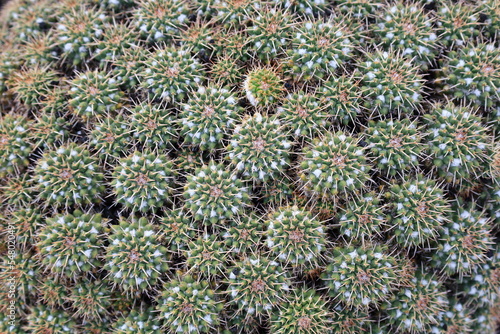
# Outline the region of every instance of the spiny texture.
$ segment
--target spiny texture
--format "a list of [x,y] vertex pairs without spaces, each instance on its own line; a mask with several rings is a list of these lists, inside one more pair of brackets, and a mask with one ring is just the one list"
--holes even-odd
[[133,109],[129,118],[125,122],[129,124],[130,128],[130,135],[134,138],[144,147],[151,150],[164,149],[169,148],[177,135],[175,128],[173,125],[173,117],[168,109],[154,105],[143,103],[144,104],[139,104]]
[[135,308],[130,311],[127,315],[120,318],[113,324],[113,333],[120,334],[131,334],[135,333],[142,334],[161,334],[161,323],[158,319],[155,311],[152,307],[148,308],[144,307],[145,308]]
[[229,274],[227,282],[227,292],[231,304],[235,304],[238,307],[239,313],[245,310],[244,316],[249,317],[254,315],[261,316],[270,313],[273,307],[280,302],[286,300],[286,296],[290,289],[288,274],[275,262],[262,255],[250,255],[248,258],[236,263],[234,267],[229,268]]
[[209,333],[219,324],[218,314],[222,311],[223,305],[218,299],[213,290],[206,281],[198,281],[189,275],[184,277],[172,280],[165,286],[158,305],[159,316],[164,322],[163,328],[169,332],[174,333]]
[[186,206],[193,214],[196,219],[202,221],[206,224],[214,225],[221,221],[232,218],[236,214],[242,210],[249,202],[248,188],[237,178],[236,174],[223,165],[211,163],[196,170],[193,175],[188,176],[184,194],[186,202]]
[[431,179],[418,175],[416,178],[400,184],[395,184],[391,186],[387,195],[390,200],[390,207],[389,224],[394,225],[393,231],[394,237],[397,242],[405,247],[412,246],[418,246],[425,242],[436,238],[441,230],[443,224],[448,220],[447,215],[451,210],[448,202],[444,197],[443,192],[436,183]]
[[437,45],[437,36],[433,28],[433,21],[429,15],[423,10],[423,6],[418,4],[417,2],[408,4],[400,0],[393,5],[389,4],[383,8],[383,14],[381,17],[381,21],[377,23],[373,30],[375,35],[380,41],[383,47],[387,50],[391,48],[401,51],[404,56],[417,63],[423,63],[424,65],[432,60],[436,53]]
[[106,247],[105,267],[109,272],[109,278],[115,286],[128,293],[132,293],[138,291],[143,291],[156,284],[161,276],[168,270],[168,265],[166,257],[166,249],[158,242],[159,236],[154,226],[143,217],[137,220],[127,221],[122,219],[119,225],[112,226],[112,232],[109,238],[110,244]]
[[360,76],[363,94],[369,101],[365,103],[365,107],[383,115],[385,115],[394,110],[403,111],[408,111],[418,108],[422,100],[422,90],[423,80],[418,67],[405,58],[401,52],[389,51],[377,51],[374,53],[366,54],[366,60],[359,63],[358,68]]
[[119,165],[114,170],[112,176],[112,184],[117,202],[134,211],[153,211],[167,201],[173,190],[173,182],[172,161],[165,155],[157,155],[151,152],[141,152],[136,151],[127,157],[122,158],[118,161]]
[[4,177],[9,174],[13,174],[23,169],[29,164],[28,157],[32,150],[29,139],[29,132],[30,122],[26,120],[22,115],[4,115],[0,120],[0,176]]
[[499,0],[8,0],[0,15],[0,333],[45,334],[173,333],[242,334],[300,333],[305,334],[494,334],[500,314],[499,224],[500,200]]
[[180,116],[180,122],[182,126],[181,133],[185,138],[187,143],[196,145],[203,149],[213,150],[222,146],[223,140],[231,131],[241,118],[242,110],[238,105],[236,96],[226,89],[215,86],[200,87],[197,92],[192,95],[188,103],[184,104]]
[[104,176],[98,163],[96,158],[84,147],[80,146],[75,143],[71,143],[52,150],[46,151],[38,162],[34,170],[35,176],[36,187],[38,191],[38,198],[44,201],[46,205],[68,206],[73,204],[80,205],[97,202],[104,190],[104,186],[103,182]]
[[339,210],[339,223],[341,233],[349,238],[356,240],[369,240],[377,236],[382,232],[384,225],[387,224],[385,216],[383,214],[383,209],[380,205],[381,201],[378,195],[374,192],[370,192],[359,198],[347,202],[345,207]]
[[[331,21],[307,21],[294,27],[294,38],[292,42],[291,48],[288,52],[290,59],[291,72],[295,75],[304,80],[319,79],[323,79],[333,73],[352,57],[353,52],[355,50],[352,33],[346,28],[344,24]],[[317,57],[319,53],[322,57]]]
[[314,294],[314,290],[304,290],[300,289],[294,293],[288,302],[283,304],[279,309],[272,314],[271,319],[271,332],[276,334],[323,333],[328,331],[331,321],[332,314],[328,309],[326,301],[319,296]]
[[412,286],[407,288],[403,288],[391,297],[389,301],[385,303],[383,307],[389,315],[388,322],[394,330],[412,333],[419,333],[428,332],[432,326],[437,324],[441,315],[446,309],[448,305],[448,301],[441,282],[430,274],[423,273],[419,268],[411,282]]
[[454,205],[451,221],[445,224],[439,238],[436,249],[433,253],[431,260],[433,265],[444,270],[451,275],[455,273],[468,273],[487,259],[486,253],[489,251],[493,243],[490,234],[488,222],[486,218],[472,206],[468,207],[463,207],[460,202]]
[[248,100],[252,105],[264,107],[276,104],[282,95],[283,89],[283,84],[282,80],[277,72],[270,68],[256,68],[248,74],[244,82],[244,89]]
[[80,74],[70,82],[70,98],[69,103],[74,109],[75,114],[87,120],[96,117],[101,117],[106,114],[115,110],[119,107],[122,95],[122,92],[120,91],[115,79],[111,77],[108,73],[102,72],[94,71]]
[[358,146],[359,139],[349,136],[340,131],[336,133],[327,133],[321,138],[315,139],[312,145],[308,147],[304,150],[304,156],[300,166],[299,176],[304,185],[304,189],[319,197],[335,197],[341,194],[345,194],[349,191],[355,191],[361,189],[369,179],[368,172],[371,166],[367,163],[363,147]]
[[295,137],[313,138],[326,129],[329,115],[322,104],[320,98],[315,94],[310,94],[300,91],[300,92],[288,95],[281,106],[277,108],[277,115],[288,127]]
[[461,185],[462,180],[468,179],[472,176],[479,177],[484,173],[487,165],[487,159],[492,159],[487,155],[487,150],[492,140],[486,128],[481,124],[481,120],[474,111],[467,107],[458,107],[452,104],[442,106],[437,105],[431,113],[424,116],[427,126],[427,132],[426,141],[429,146],[429,154],[432,158],[432,164],[437,167],[439,176],[444,179],[449,183]]
[[286,264],[295,265],[303,265],[316,262],[326,247],[326,234],[324,228],[321,223],[308,212],[301,209],[295,206],[289,207],[282,207],[271,213],[268,219],[265,223],[267,228],[266,235],[267,233],[266,243],[272,253],[280,261]]
[[410,170],[418,167],[420,155],[422,154],[423,148],[421,142],[423,135],[415,122],[408,119],[399,120],[382,120],[377,122],[371,121],[368,123],[368,127],[366,131],[366,140],[371,154],[374,158],[378,169],[385,175],[392,176],[407,174]]
[[369,305],[376,305],[382,301],[387,299],[397,282],[399,273],[396,260],[392,257],[380,246],[356,247],[350,246],[345,248],[338,248],[334,249],[332,257],[332,262],[326,267],[322,277],[325,280],[331,296],[343,302],[348,305],[356,307],[366,307]]
[[54,273],[61,273],[70,277],[97,270],[101,267],[102,263],[99,258],[102,256],[102,248],[103,244],[102,235],[104,234],[102,217],[98,214],[86,214],[80,211],[76,211],[71,214],[52,217],[47,219],[45,227],[40,231],[39,235],[40,241],[36,244],[40,250],[41,262]]
[[142,88],[148,92],[150,97],[154,99],[162,99],[169,102],[177,102],[182,100],[188,96],[186,95],[201,83],[203,74],[201,65],[197,59],[191,56],[188,50],[183,48],[166,47],[157,50],[149,57],[143,61],[144,70],[140,72],[140,83]]
[[458,99],[464,99],[471,102],[477,106],[491,107],[500,101],[500,75],[498,70],[500,66],[500,51],[495,45],[489,44],[470,44],[458,51],[450,52],[447,60],[442,69],[444,76],[443,80],[445,84],[444,89],[449,94]]
[[284,127],[278,118],[270,116],[264,116],[258,113],[253,116],[246,118],[241,125],[235,128],[234,133],[227,148],[228,153],[227,156],[230,160],[232,165],[245,176],[249,177],[253,180],[259,182],[266,182],[282,174],[289,163],[289,154],[291,144],[284,132]]

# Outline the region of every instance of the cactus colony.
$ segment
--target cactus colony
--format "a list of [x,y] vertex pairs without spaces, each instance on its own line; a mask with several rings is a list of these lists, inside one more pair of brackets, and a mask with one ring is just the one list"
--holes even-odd
[[500,0],[384,0],[11,0],[0,12],[0,333],[86,333],[357,334],[494,334],[500,321],[500,41]]

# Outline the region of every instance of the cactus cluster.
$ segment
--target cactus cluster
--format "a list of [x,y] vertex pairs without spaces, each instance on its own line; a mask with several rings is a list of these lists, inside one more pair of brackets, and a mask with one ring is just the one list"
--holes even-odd
[[494,334],[500,329],[500,0],[8,0],[0,10],[0,333],[43,334],[173,333],[214,334]]

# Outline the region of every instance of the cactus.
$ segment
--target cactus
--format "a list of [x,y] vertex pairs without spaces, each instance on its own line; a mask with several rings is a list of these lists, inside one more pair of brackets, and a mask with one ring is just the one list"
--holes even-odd
[[230,299],[230,303],[238,306],[237,314],[245,310],[245,317],[269,315],[273,307],[281,301],[285,300],[290,289],[290,285],[288,275],[279,264],[261,255],[252,255],[236,263],[233,267],[228,270],[229,274],[226,291]]
[[219,301],[210,285],[207,281],[197,281],[191,276],[185,276],[173,280],[166,284],[162,293],[157,308],[159,312],[159,318],[163,320],[164,324],[163,328],[172,333],[210,333],[220,322],[218,315],[223,310],[223,304]]
[[437,23],[439,40],[447,47],[460,47],[478,36],[480,32],[479,28],[481,27],[480,20],[480,16],[478,8],[463,2],[459,2],[455,4],[444,2],[438,9],[436,23]]
[[94,9],[86,8],[84,5],[76,8],[65,8],[65,12],[58,14],[60,15],[57,26],[57,45],[61,50],[62,59],[74,66],[79,65],[89,59],[93,53],[95,48],[93,44],[95,40],[101,40],[105,24],[109,18],[102,11]]
[[441,282],[431,275],[417,269],[415,276],[411,279],[412,287],[402,289],[391,296],[390,300],[383,304],[383,308],[389,316],[388,321],[392,328],[405,331],[412,333],[424,332],[428,332],[432,326],[438,324],[441,314],[448,308],[448,301]]
[[399,111],[407,111],[418,108],[422,100],[422,90],[423,80],[422,76],[419,72],[418,66],[414,65],[404,57],[403,53],[394,51],[384,52],[377,51],[374,53],[366,54],[366,60],[358,65],[359,74],[363,95],[368,101],[363,105],[367,108],[371,109],[380,114],[385,115],[394,110]]
[[184,190],[185,206],[193,214],[195,219],[201,221],[205,224],[210,225],[214,225],[221,221],[229,219],[245,208],[249,200],[248,188],[244,186],[243,182],[237,178],[236,174],[227,170],[225,166],[221,164],[210,163],[196,170],[194,174],[187,177],[187,182]]
[[54,45],[55,38],[53,34],[48,33],[35,37],[29,38],[25,45],[25,47],[23,51],[22,58],[25,59],[25,64],[33,66],[38,66],[43,68],[47,66],[54,66],[54,65],[58,58],[59,54]]
[[436,183],[436,182],[419,174],[416,178],[400,184],[393,184],[390,188],[387,194],[391,204],[389,219],[388,223],[394,226],[393,234],[396,241],[404,247],[414,246],[418,246],[423,243],[437,238],[442,229],[442,225],[448,221],[447,215],[451,212],[450,204],[444,196],[443,192]]
[[101,117],[107,113],[114,111],[119,108],[122,101],[123,92],[121,92],[115,79],[111,77],[108,73],[96,71],[80,73],[75,79],[70,82],[70,89],[69,93],[70,97],[69,103],[74,108],[74,112],[79,116],[89,121],[95,117]]
[[283,52],[289,42],[292,33],[291,28],[293,23],[291,14],[287,11],[283,11],[276,7],[265,7],[256,12],[256,16],[250,16],[250,25],[247,29],[249,36],[249,42],[258,58],[264,60],[269,60]]
[[236,87],[241,80],[243,76],[243,68],[239,63],[235,63],[233,58],[229,55],[225,54],[217,59],[213,64],[210,70],[210,74],[212,79],[215,84],[220,86],[229,88]]
[[359,139],[344,134],[340,131],[335,133],[325,133],[322,138],[315,139],[310,147],[307,147],[304,151],[304,156],[300,166],[299,176],[304,184],[304,189],[317,197],[332,198],[338,197],[339,194],[345,194],[349,191],[355,191],[361,189],[369,179],[368,171],[370,170],[370,166],[367,162],[363,148],[358,145]]
[[14,210],[10,213],[11,219],[10,223],[14,223],[15,227],[14,233],[17,239],[16,242],[19,248],[27,248],[31,245],[35,244],[37,240],[37,233],[43,225],[44,221],[42,215],[43,214],[38,208],[21,207],[21,208]]
[[358,247],[351,246],[343,248],[337,248],[333,250],[332,261],[326,268],[321,277],[325,280],[331,296],[341,301],[347,305],[360,308],[378,304],[382,301],[386,301],[392,291],[396,286],[398,279],[399,270],[395,258],[387,254],[383,247],[379,246],[374,246]]
[[12,0],[0,9],[0,286],[0,333],[111,333],[332,334],[410,334],[495,333],[500,316],[499,225],[500,209],[500,109],[498,0],[390,0]]
[[171,147],[172,143],[177,136],[177,132],[175,128],[172,124],[173,120],[170,110],[148,103],[140,103],[132,111],[128,121],[130,129],[130,135],[138,141],[144,147],[151,150],[165,149]]
[[98,319],[105,317],[109,314],[108,310],[111,306],[111,292],[106,283],[99,281],[94,281],[86,279],[82,279],[72,288],[70,293],[66,300],[71,303],[72,307],[76,310],[74,314],[86,320],[91,319]]
[[30,204],[34,202],[36,198],[33,179],[28,175],[22,175],[24,176],[13,177],[7,178],[2,186],[0,186],[0,199],[3,204],[7,207],[15,208],[16,207],[26,207]]
[[386,219],[383,214],[383,209],[380,205],[381,201],[379,196],[375,192],[370,192],[357,199],[348,202],[345,207],[340,210],[338,215],[339,219],[338,225],[341,233],[349,238],[356,240],[369,240],[380,235],[384,228],[387,224]]
[[400,121],[396,120],[383,120],[376,122],[370,121],[366,130],[366,138],[370,152],[374,158],[377,167],[381,174],[393,177],[406,174],[419,166],[419,159],[424,151],[421,142],[423,135],[420,130],[415,121],[411,121],[407,118]]
[[336,0],[337,5],[341,13],[351,15],[356,18],[367,20],[375,17],[382,8],[383,4],[374,1],[368,0]]
[[225,255],[227,252],[225,245],[215,234],[205,234],[188,243],[185,253],[187,259],[186,264],[189,269],[187,272],[197,274],[202,277],[210,277],[221,276],[225,271]]
[[45,114],[41,113],[37,118],[32,127],[33,135],[31,140],[36,148],[42,148],[46,148],[44,149],[55,147],[60,145],[68,140],[70,136],[68,129],[68,123],[65,118],[55,115]]
[[[303,80],[320,79],[324,79],[335,72],[338,68],[342,68],[347,61],[352,57],[355,47],[352,34],[343,23],[333,21],[306,21],[295,27],[295,35],[291,47],[288,53],[292,73],[299,78]],[[321,57],[316,56],[321,53]]]
[[426,140],[429,146],[429,154],[432,158],[432,163],[437,169],[438,175],[449,183],[460,185],[463,180],[468,180],[472,174],[475,178],[481,177],[485,172],[485,166],[489,158],[487,150],[492,140],[488,133],[486,128],[481,124],[481,118],[467,107],[458,107],[452,104],[443,105],[436,105],[432,112],[424,116],[424,119],[427,123],[427,133]]
[[369,321],[368,314],[363,310],[358,309],[354,307],[350,307],[339,303],[334,308],[334,316],[332,320],[331,330],[335,333],[344,334],[354,334],[366,331]]
[[198,146],[203,150],[214,150],[221,147],[226,136],[229,135],[236,124],[240,120],[243,110],[237,105],[238,101],[235,95],[226,89],[215,86],[209,86],[207,87],[199,87],[197,92],[193,93],[188,103],[182,105],[182,110],[180,114],[180,122],[182,125],[181,134],[184,138],[186,143]]
[[234,256],[245,254],[258,247],[263,236],[263,229],[262,222],[254,215],[241,215],[232,219],[230,225],[226,227],[221,236],[223,238],[225,249],[234,254]]
[[132,309],[127,315],[119,318],[113,325],[113,329],[112,333],[121,334],[131,334],[135,333],[142,334],[161,334],[161,321],[157,320],[157,315],[152,306],[148,308],[144,307]]
[[29,140],[29,130],[32,123],[20,115],[11,114],[0,117],[0,124],[0,177],[3,177],[17,173],[24,169],[29,164],[28,157],[32,150],[32,147]]
[[37,246],[40,250],[41,260],[42,264],[51,271],[55,273],[60,273],[72,278],[93,271],[97,271],[102,265],[101,261],[103,241],[102,237],[104,233],[102,224],[105,222],[99,214],[91,214],[80,211],[74,211],[72,214],[55,216],[46,220],[46,226],[41,229],[38,235],[39,239]]
[[48,276],[46,279],[40,282],[39,290],[40,296],[41,301],[48,306],[53,308],[62,307],[66,303],[66,299],[69,294],[68,281],[62,277],[58,278],[54,276],[55,277]]
[[165,216],[159,221],[161,239],[165,241],[170,251],[177,252],[187,249],[187,244],[190,240],[195,238],[197,230],[192,218],[192,217],[181,208],[177,208],[167,212]]
[[314,264],[318,259],[326,248],[326,234],[321,222],[316,219],[308,212],[295,206],[289,207],[282,207],[269,214],[269,218],[265,223],[267,236],[266,243],[272,254],[280,261],[284,263],[297,266],[299,265]]
[[18,99],[26,105],[30,107],[38,103],[40,96],[46,94],[50,91],[51,87],[58,79],[58,74],[46,68],[36,66],[32,68],[25,68],[20,71],[13,73],[10,77],[9,88],[14,92]]
[[214,40],[214,32],[209,22],[208,23],[198,19],[193,23],[180,32],[180,36],[178,38],[181,44],[194,53],[200,56],[205,56],[211,54],[213,47],[212,43],[210,42]]
[[230,160],[232,165],[245,176],[249,176],[252,180],[258,183],[265,182],[282,174],[289,163],[289,153],[292,143],[288,141],[284,132],[284,125],[275,117],[264,116],[258,113],[250,117],[248,117],[238,126],[235,129],[227,149],[227,156]]
[[254,106],[267,107],[276,104],[281,99],[283,90],[283,82],[276,70],[275,69],[262,67],[264,68],[256,68],[249,73],[248,74],[243,84],[248,101]]
[[160,207],[166,202],[173,191],[173,165],[171,159],[165,155],[146,151],[142,152],[135,151],[135,152],[126,157],[120,159],[112,174],[112,183],[113,191],[116,196],[116,202],[133,211],[141,211],[139,212],[153,211]]
[[441,268],[446,272],[451,275],[455,273],[468,273],[487,259],[486,254],[493,243],[490,234],[488,220],[484,217],[473,207],[463,207],[459,202],[454,205],[451,221],[444,225],[437,244],[437,248],[433,253],[431,260],[434,267]]
[[149,52],[139,47],[137,48],[129,48],[124,50],[122,55],[113,61],[113,72],[114,78],[120,87],[127,89],[132,89],[139,85],[145,64]]
[[382,9],[384,13],[379,17],[379,21],[373,29],[374,34],[384,48],[388,50],[392,48],[401,52],[401,55],[418,64],[422,64],[425,69],[427,64],[433,60],[437,53],[438,44],[438,38],[433,26],[434,20],[427,14],[422,5],[415,2],[406,3],[402,1],[398,1],[394,4],[388,4]]
[[107,280],[124,292],[132,294],[141,291],[145,291],[160,282],[160,278],[168,269],[168,261],[166,257],[167,249],[159,243],[159,234],[155,228],[146,218],[143,217],[136,220],[127,221],[123,219],[120,220],[119,225],[112,226],[112,232],[109,237],[110,242],[106,249],[105,262],[104,267],[108,272]]
[[50,332],[55,333],[75,333],[76,329],[76,325],[74,319],[73,321],[67,312],[56,309],[52,309],[49,307],[42,305],[33,308],[27,318],[27,324],[23,329],[27,331],[38,334]]
[[93,53],[92,58],[99,61],[103,65],[114,62],[118,59],[130,49],[137,48],[137,43],[133,32],[128,25],[113,23],[115,24],[105,26],[99,40],[93,43],[94,52]]
[[104,190],[103,180],[104,176],[98,163],[96,158],[84,147],[80,146],[75,143],[71,143],[60,147],[56,150],[51,150],[44,153],[35,168],[35,187],[39,191],[38,198],[44,200],[46,205],[67,206],[74,204],[79,205],[98,202]]
[[280,334],[290,333],[294,334],[299,333],[318,333],[327,332],[330,327],[332,314],[328,309],[326,301],[314,293],[314,290],[301,290],[295,291],[289,301],[279,306],[278,310],[274,311],[271,317],[271,333]]
[[172,40],[172,37],[178,34],[180,27],[188,21],[189,8],[187,3],[177,0],[153,0],[153,1],[139,0],[138,7],[133,12],[133,19],[132,24],[143,40],[151,44],[163,42]]
[[496,69],[500,66],[500,52],[498,48],[491,44],[481,44],[469,44],[457,51],[453,51],[448,54],[447,60],[442,67],[442,75],[444,76],[441,80],[444,84],[444,91],[456,99],[469,101],[475,106],[491,107],[500,101],[499,84],[500,84]]
[[201,64],[194,58],[190,54],[189,49],[181,48],[168,47],[157,49],[152,55],[143,61],[143,68],[140,75],[140,83],[142,88],[148,91],[150,97],[154,99],[162,99],[168,102],[179,102],[186,98],[188,93],[196,87],[202,82],[203,74]]
[[132,141],[132,136],[130,132],[130,124],[126,124],[126,118],[121,114],[114,117],[107,117],[96,121],[89,135],[89,146],[99,154],[99,155],[104,161],[111,162],[123,156],[126,152]]
[[331,76],[319,91],[324,94],[319,98],[326,104],[325,112],[332,116],[334,122],[337,123],[346,124],[353,123],[362,112],[361,90],[359,86],[359,82],[350,77],[345,76],[335,77]]
[[301,91],[300,92],[291,94],[286,97],[284,102],[281,106],[277,108],[277,114],[280,120],[286,124],[292,134],[297,137],[314,138],[320,133],[324,132],[327,126],[328,114],[325,107],[321,105],[321,101],[316,94],[308,94]]
[[231,58],[234,64],[234,60],[243,61],[248,61],[251,57],[251,50],[250,43],[248,35],[245,31],[234,30],[234,28],[222,28],[217,30],[214,34],[213,39],[213,53],[217,56],[221,56],[225,55]]

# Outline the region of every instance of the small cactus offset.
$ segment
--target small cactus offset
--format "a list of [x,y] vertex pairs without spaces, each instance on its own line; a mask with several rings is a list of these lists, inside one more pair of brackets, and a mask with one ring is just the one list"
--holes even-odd
[[500,0],[0,0],[0,105],[0,334],[134,334],[494,334],[500,329]]

